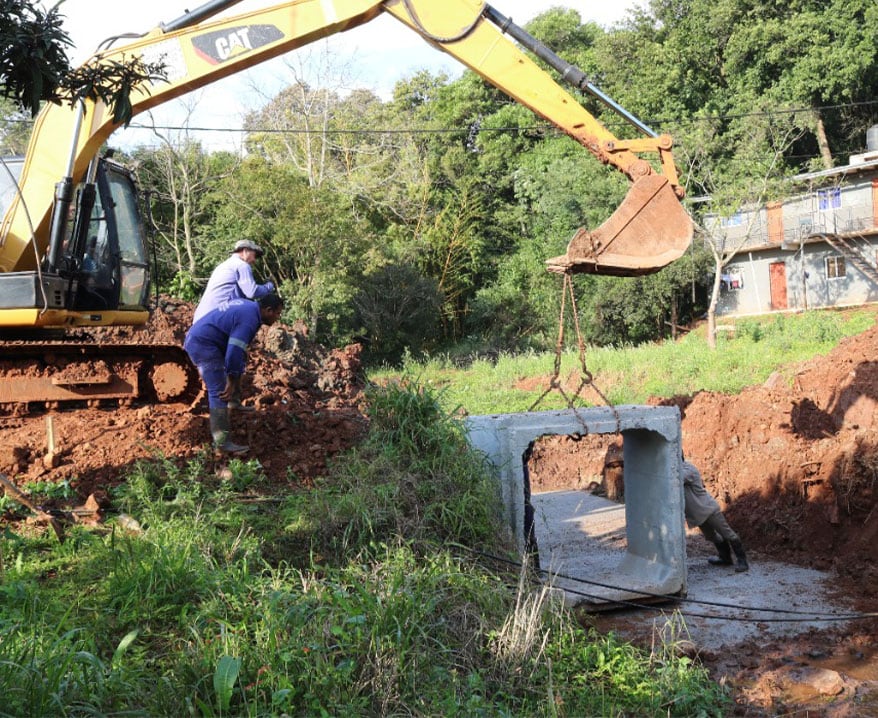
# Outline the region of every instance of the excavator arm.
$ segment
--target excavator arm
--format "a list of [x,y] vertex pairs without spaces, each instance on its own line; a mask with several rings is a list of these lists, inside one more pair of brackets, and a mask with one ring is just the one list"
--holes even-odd
[[[518,101],[565,132],[601,161],[625,173],[633,183],[621,205],[600,228],[577,231],[564,255],[547,261],[550,271],[585,272],[629,276],[654,272],[679,257],[690,244],[694,226],[679,202],[683,195],[672,156],[670,136],[658,136],[595,89],[578,69],[568,65],[493,8],[477,0],[294,0],[234,17],[209,20],[240,0],[213,0],[125,45],[99,52],[89,62],[122,61],[133,56],[165,64],[168,78],[134,90],[131,99],[134,115],[257,64],[330,35],[350,29],[387,13]],[[64,192],[60,178],[69,183],[84,176],[93,157],[116,128],[110,110],[101,102],[84,101],[76,107],[48,105],[38,117],[19,181],[21,191],[8,208],[0,228],[0,272],[34,270],[61,240],[63,230],[56,229]],[[590,92],[621,114],[647,136],[633,140],[618,139],[520,48],[519,43],[537,54],[583,91]],[[642,157],[651,154],[659,169]]]

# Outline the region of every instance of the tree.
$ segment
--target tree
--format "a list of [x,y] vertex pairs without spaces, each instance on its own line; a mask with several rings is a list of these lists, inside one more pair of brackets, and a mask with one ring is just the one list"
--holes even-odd
[[62,27],[63,17],[59,11],[60,2],[47,11],[31,0],[3,0],[0,6],[0,95],[10,99],[33,115],[37,114],[43,101],[74,104],[81,98],[103,101],[113,109],[113,122],[126,123],[131,119],[132,110],[129,98],[132,90],[144,82],[157,80],[165,76],[163,63],[144,63],[139,56],[117,61],[95,63],[72,70],[65,50],[72,43]]
[[781,105],[810,108],[810,115],[801,114],[814,138],[824,169],[834,167],[833,141],[845,142],[844,125],[830,127],[822,106],[855,103],[873,99],[878,88],[878,5],[872,0],[801,0],[785,4],[751,1],[749,11],[731,35],[723,53],[725,74],[732,94],[744,100],[766,97]]
[[388,264],[367,273],[359,284],[352,301],[356,311],[356,319],[368,341],[366,353],[370,361],[398,362],[406,350],[416,356],[439,337],[439,312],[442,301],[442,293],[434,281],[424,276],[415,267],[405,264]]
[[[648,9],[635,13],[621,31],[599,38],[595,52],[608,92],[641,117],[675,118],[665,128],[675,138],[676,156],[689,196],[710,199],[709,210],[721,218],[730,218],[743,206],[760,205],[783,196],[783,178],[798,171],[831,166],[840,147],[860,146],[866,117],[874,116],[873,100],[878,89],[878,8],[873,0],[793,0],[784,4],[768,0],[652,0]],[[738,253],[750,230],[734,243],[705,225],[704,233],[714,257],[714,280],[708,312],[708,341],[715,347],[715,312],[723,267]]]
[[595,286],[596,290],[579,306],[585,318],[583,334],[587,341],[596,345],[633,344],[656,340],[669,335],[676,336],[679,328],[700,316],[705,310],[712,256],[704,242],[697,242],[679,259],[655,274],[632,278],[598,277]]
[[[782,164],[800,170],[831,166],[840,149],[861,141],[863,131],[874,118],[873,100],[878,89],[878,5],[872,0],[796,0],[784,3],[767,0],[652,0],[650,13],[641,13],[613,43],[614,52],[602,62],[629,98],[643,92],[646,97],[665,98],[664,105],[651,109],[684,121],[690,117],[710,115],[727,118],[718,133],[741,132],[758,118],[753,114],[760,107],[808,110],[797,115],[798,127],[806,133],[786,151]],[[728,137],[722,154],[734,153],[733,137]]]
[[274,164],[256,155],[245,159],[237,170],[217,183],[210,196],[218,203],[207,226],[202,229],[206,244],[213,255],[220,256],[237,238],[246,237],[258,242],[266,251],[259,269],[272,278],[287,300],[289,312],[303,319],[309,326],[314,337],[328,343],[345,343],[355,331],[351,301],[362,273],[370,263],[367,254],[373,249],[374,239],[370,226],[352,213],[345,197],[328,188],[312,188],[301,174],[291,167]]
[[[744,206],[760,206],[771,200],[781,198],[787,189],[784,178],[782,157],[801,135],[800,125],[792,112],[774,114],[766,111],[760,122],[753,122],[747,134],[740,136],[735,157],[730,162],[722,163],[698,153],[690,158],[689,173],[702,176],[702,184],[711,198],[710,210],[720,218],[730,218]],[[707,314],[708,323],[707,340],[710,348],[716,348],[716,310],[719,299],[722,270],[736,255],[750,238],[758,213],[750,212],[748,225],[736,240],[730,240],[722,230],[723,220],[703,227],[707,245],[714,257],[714,274]]]
[[203,284],[213,267],[206,255],[203,233],[205,225],[209,222],[212,196],[211,191],[222,179],[232,173],[240,163],[240,158],[229,153],[208,154],[186,128],[198,98],[192,97],[185,106],[188,114],[182,124],[184,129],[177,131],[161,131],[153,125],[152,130],[159,142],[158,148],[137,151],[139,178],[150,188],[151,206],[150,215],[160,243],[159,259],[161,268],[171,277],[177,277],[179,281]]
[[0,148],[0,155],[23,155],[26,149],[33,124],[32,118],[17,107],[13,101],[0,97],[0,137],[2,137],[2,148]]
[[259,152],[273,162],[293,165],[306,178],[310,187],[319,187],[332,176],[333,120],[343,92],[349,85],[350,63],[339,59],[329,51],[328,44],[323,43],[294,54],[283,60],[284,74],[290,78],[289,85],[272,97],[268,97],[258,84],[252,83],[253,90],[267,100],[265,105],[245,118],[244,127],[250,134],[247,139],[248,149]]
[[71,45],[69,38],[62,28],[63,19],[57,5],[46,11],[29,0],[4,0],[0,10],[0,79],[2,95],[12,100],[35,116],[43,100],[57,101],[59,88],[64,77],[70,70],[65,48]]

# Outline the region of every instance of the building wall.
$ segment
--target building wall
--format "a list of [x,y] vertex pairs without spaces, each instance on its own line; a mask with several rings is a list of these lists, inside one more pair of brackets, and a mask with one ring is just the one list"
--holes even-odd
[[737,249],[742,252],[753,249],[762,249],[782,241],[798,243],[803,236],[820,232],[841,233],[867,230],[876,226],[875,185],[871,176],[864,176],[856,179],[847,180],[845,184],[816,189],[811,193],[794,196],[785,200],[779,208],[782,215],[782,237],[772,230],[772,208],[761,207],[755,210],[741,211],[729,218],[720,218],[714,215],[705,216],[705,225],[723,238],[725,250]]
[[846,235],[873,268],[878,267],[878,178],[873,171],[836,179],[836,184],[816,186],[812,192],[791,197],[780,204],[741,212],[730,218],[706,217],[705,224],[723,241],[725,252],[737,250],[736,255],[723,271],[725,279],[717,308],[717,315],[734,316],[878,302],[878,281],[857,268],[851,260],[819,237],[821,233]]
[[[724,282],[717,308],[717,315],[734,316],[768,313],[774,311],[810,309],[878,302],[878,285],[832,247],[821,241],[812,241],[790,252],[775,248],[739,253],[724,270],[725,277],[739,277],[738,288],[732,288],[733,282]],[[777,273],[781,273],[786,285],[786,307],[772,305],[771,268],[773,264],[778,265]],[[874,266],[878,254],[878,236],[857,243],[861,253],[871,257]],[[830,276],[838,271],[843,265],[844,276]]]

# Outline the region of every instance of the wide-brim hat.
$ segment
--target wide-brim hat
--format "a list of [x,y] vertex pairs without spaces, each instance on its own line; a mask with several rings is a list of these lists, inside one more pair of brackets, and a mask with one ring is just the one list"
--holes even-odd
[[235,253],[246,248],[252,250],[260,257],[264,255],[264,250],[256,243],[250,240],[245,239],[237,241],[232,252]]

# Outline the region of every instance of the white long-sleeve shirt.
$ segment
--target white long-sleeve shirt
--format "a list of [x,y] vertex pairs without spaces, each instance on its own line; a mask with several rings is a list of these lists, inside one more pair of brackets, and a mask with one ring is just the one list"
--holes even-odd
[[251,265],[234,252],[230,257],[218,265],[214,270],[210,278],[193,316],[193,323],[212,310],[217,308],[232,299],[250,299],[254,300],[269,293],[274,290],[274,285],[270,281],[260,285],[255,281]]

